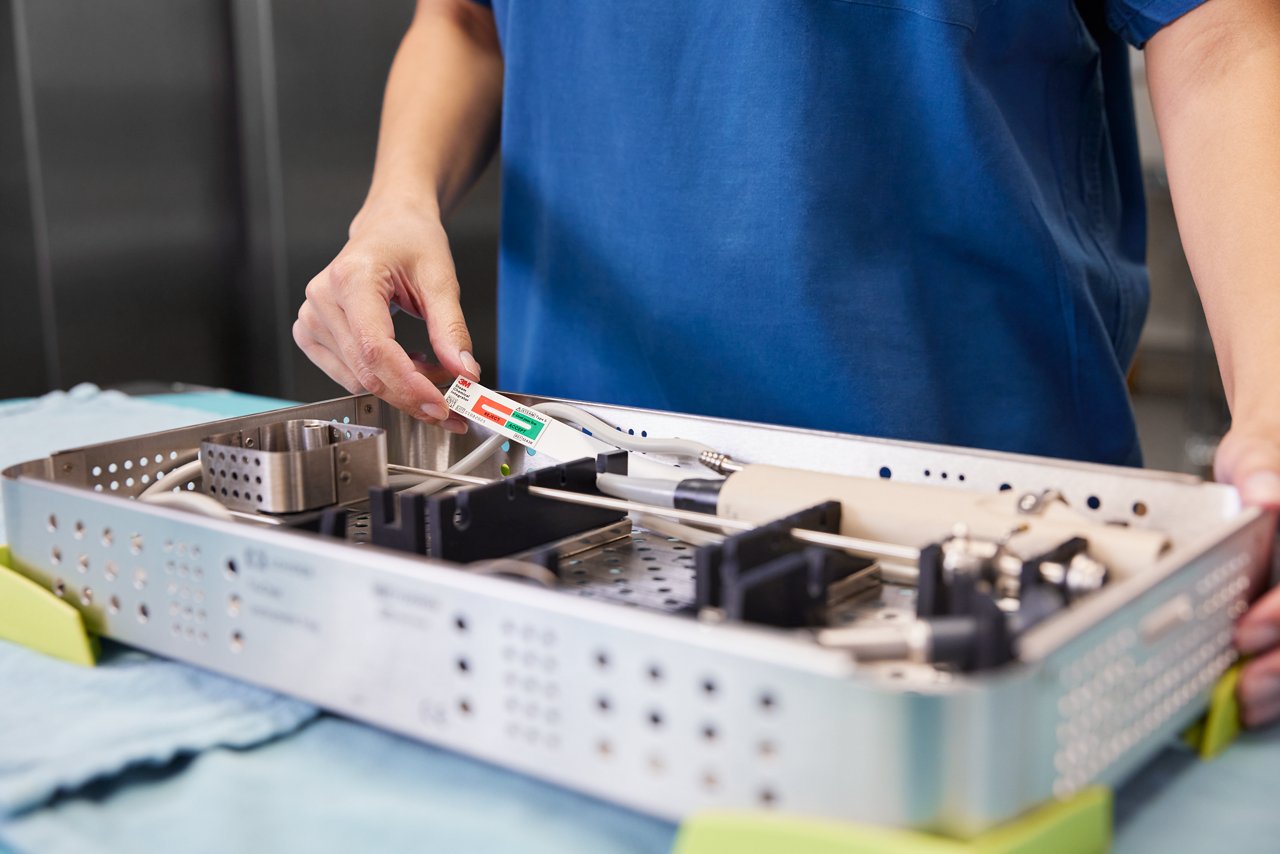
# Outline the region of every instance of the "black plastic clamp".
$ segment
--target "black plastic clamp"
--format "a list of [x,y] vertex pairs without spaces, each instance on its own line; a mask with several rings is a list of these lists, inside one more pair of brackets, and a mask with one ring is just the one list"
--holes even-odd
[[830,585],[868,566],[872,562],[839,551],[806,545],[790,536],[793,527],[832,533],[839,532],[841,504],[829,501],[751,530],[729,536],[720,544],[701,547],[695,554],[696,579],[695,585],[697,606],[721,608],[727,618],[782,627],[819,625]]
[[433,557],[463,563],[502,557],[620,521],[626,514],[620,511],[581,505],[530,494],[529,487],[536,486],[586,494],[601,495],[596,488],[596,460],[586,458],[553,466],[494,483],[462,490],[454,494],[432,498],[426,511],[430,532],[428,554]]

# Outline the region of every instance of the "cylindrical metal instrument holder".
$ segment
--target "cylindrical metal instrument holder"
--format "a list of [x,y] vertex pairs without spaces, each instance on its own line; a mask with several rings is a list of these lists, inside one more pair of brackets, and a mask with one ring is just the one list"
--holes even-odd
[[387,483],[385,431],[374,427],[306,419],[277,422],[257,428],[209,436],[200,443],[204,492],[232,509],[275,514],[298,512],[357,500],[366,496],[370,487]]

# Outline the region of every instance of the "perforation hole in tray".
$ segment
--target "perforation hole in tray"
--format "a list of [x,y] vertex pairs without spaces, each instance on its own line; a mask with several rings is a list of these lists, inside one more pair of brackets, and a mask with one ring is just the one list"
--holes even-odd
[[[562,713],[560,702],[561,692],[558,676],[560,665],[557,649],[558,637],[552,629],[529,622],[508,619],[501,622],[502,704],[505,732],[508,738],[550,749],[559,748],[561,740],[560,726]],[[455,617],[454,631],[470,632],[470,624],[463,617],[461,630]],[[470,681],[474,664],[468,660],[466,674],[459,678]]]
[[[159,606],[148,597],[161,589],[167,590],[169,597],[168,615],[173,619],[165,624],[174,635],[203,643],[209,638],[202,624],[205,620],[204,593],[199,587],[204,571],[198,563],[202,549],[195,543],[164,541],[164,551],[181,559],[180,564],[171,559],[165,564],[165,572],[172,577],[163,588],[151,583],[142,535],[136,531],[126,538],[117,538],[110,527],[99,527],[93,518],[78,519],[62,536],[77,543],[73,561],[66,555],[80,577],[78,588],[61,577],[55,577],[50,585],[52,591],[68,602],[86,610],[98,609],[97,619],[128,613],[131,623],[142,625],[153,623]],[[128,574],[130,592],[119,588],[122,559],[133,565]],[[63,546],[51,545],[49,563],[64,560]],[[51,534],[51,540],[59,536],[56,528]]]
[[[744,800],[766,809],[782,804],[779,733],[788,725],[784,697],[777,684],[740,685],[726,674],[687,666],[682,659],[602,645],[581,650],[582,677],[573,694],[579,698],[578,719],[586,723],[576,735],[577,747],[602,766],[615,767],[643,786],[678,786],[690,792],[698,804],[740,803]],[[728,776],[732,768],[750,769],[744,775]]]
[[[128,612],[139,625],[149,623],[159,605],[148,598],[157,589],[148,570],[146,540],[141,532],[134,531],[121,538],[113,528],[88,516],[77,518],[69,525],[58,524],[58,520],[50,515],[47,526],[49,537],[48,567],[58,566],[65,562],[73,567],[78,586],[74,586],[64,577],[54,577],[50,589],[70,603],[87,610],[98,609],[96,620]],[[199,589],[204,570],[199,563],[202,548],[195,542],[164,540],[163,553],[175,555],[181,562],[168,561],[165,572],[176,577],[168,586],[171,603],[170,616],[179,616],[197,627],[204,620],[203,591]],[[180,634],[198,641],[208,640],[202,628],[190,627],[185,621],[180,627]],[[122,590],[120,577],[122,569],[127,573],[127,590]]]
[[583,597],[605,599],[632,607],[644,607],[661,611],[677,611],[690,607],[694,601],[694,551],[677,540],[636,528],[629,536],[588,552],[570,557],[562,562],[563,586]]
[[[177,449],[125,457],[97,458],[88,467],[88,486],[96,492],[125,492],[134,495],[176,468],[180,456]],[[191,488],[184,484],[176,488]]]
[[[1249,555],[1236,555],[1201,578],[1192,589],[1181,593],[1192,601],[1196,619],[1152,642],[1141,641],[1134,628],[1123,627],[1084,652],[1059,674],[1061,689],[1058,706],[1055,794],[1068,795],[1093,781],[1133,747],[1156,734],[1170,720],[1203,694],[1236,658],[1231,646],[1231,624],[1240,612],[1248,585]],[[1161,607],[1158,603],[1147,607],[1150,613]]]

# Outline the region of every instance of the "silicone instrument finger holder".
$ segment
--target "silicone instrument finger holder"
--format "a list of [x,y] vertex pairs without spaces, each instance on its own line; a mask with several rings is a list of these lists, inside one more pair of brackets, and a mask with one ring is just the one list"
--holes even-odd
[[1212,692],[1208,709],[1204,717],[1185,732],[1183,736],[1184,741],[1194,749],[1204,761],[1213,759],[1226,749],[1241,731],[1240,714],[1236,691],[1244,662],[1237,662],[1220,677]]
[[97,640],[89,635],[78,610],[11,568],[11,556],[8,547],[0,546],[0,640],[10,641],[58,659],[91,667],[95,664],[98,650]]
[[1112,796],[1104,786],[1083,790],[1067,800],[1052,802],[969,840],[957,840],[920,832],[816,820],[765,812],[719,812],[696,815],[681,825],[672,854],[775,854],[779,852],[804,852],[808,854],[1101,854],[1110,848]]

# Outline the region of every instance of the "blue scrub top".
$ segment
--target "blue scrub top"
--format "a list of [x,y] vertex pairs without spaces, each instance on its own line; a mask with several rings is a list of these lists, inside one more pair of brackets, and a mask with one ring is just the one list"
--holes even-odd
[[1116,463],[1141,463],[1125,378],[1147,307],[1144,210],[1126,51],[1203,0],[899,0],[492,0],[506,67],[502,133],[503,201],[499,298],[499,383],[517,391],[881,436]]

